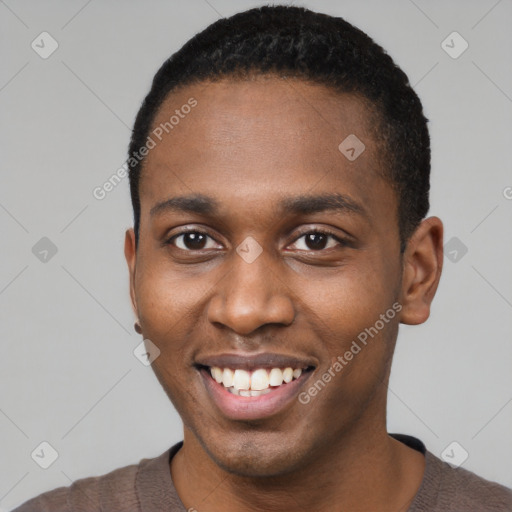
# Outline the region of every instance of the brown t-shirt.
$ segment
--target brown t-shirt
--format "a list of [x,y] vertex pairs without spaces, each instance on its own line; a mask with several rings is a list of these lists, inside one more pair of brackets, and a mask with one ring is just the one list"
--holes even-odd
[[[139,464],[123,467],[101,476],[84,478],[76,481],[68,487],[61,487],[42,494],[26,502],[11,512],[187,512],[176,491],[170,473],[169,462],[182,445],[181,441],[154,459],[142,459]],[[488,481],[462,468],[455,469],[426,450],[422,442],[410,436],[392,434],[393,437],[424,454],[426,458],[426,466],[422,483],[408,511],[410,512],[512,512],[512,490],[493,482]]]

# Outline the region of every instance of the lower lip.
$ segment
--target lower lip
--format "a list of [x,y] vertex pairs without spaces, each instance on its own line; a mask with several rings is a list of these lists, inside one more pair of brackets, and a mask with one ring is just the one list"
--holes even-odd
[[252,397],[245,397],[233,394],[226,389],[223,385],[216,382],[211,376],[208,370],[202,368],[200,372],[208,392],[217,407],[228,419],[235,420],[256,420],[266,418],[276,414],[281,411],[296,398],[302,385],[309,377],[312,372],[303,373],[299,378],[272,390],[271,392],[263,395]]

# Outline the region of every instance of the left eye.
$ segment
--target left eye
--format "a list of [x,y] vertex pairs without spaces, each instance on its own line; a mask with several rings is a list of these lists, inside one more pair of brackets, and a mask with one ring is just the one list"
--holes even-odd
[[[295,244],[302,239],[304,239],[304,245],[306,245],[306,249],[300,248],[297,249],[301,250],[310,250],[317,251],[326,249],[334,247],[338,244],[343,246],[343,240],[332,234],[328,232],[318,231],[311,231],[301,235],[296,241]],[[329,239],[334,242],[330,246],[325,246]]]

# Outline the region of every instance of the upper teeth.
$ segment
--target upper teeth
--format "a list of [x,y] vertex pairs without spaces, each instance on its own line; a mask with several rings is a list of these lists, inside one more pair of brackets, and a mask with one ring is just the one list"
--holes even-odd
[[279,368],[273,368],[269,371],[263,368],[250,372],[240,369],[233,370],[228,368],[211,367],[210,371],[212,376],[218,383],[222,383],[225,388],[233,388],[236,390],[252,390],[257,391],[264,390],[272,386],[278,386],[298,378],[302,372],[302,368],[295,369],[288,367],[283,369]]

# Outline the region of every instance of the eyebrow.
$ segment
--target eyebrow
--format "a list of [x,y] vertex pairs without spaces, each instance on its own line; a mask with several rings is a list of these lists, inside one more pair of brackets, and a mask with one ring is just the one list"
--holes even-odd
[[[313,195],[303,195],[285,198],[278,202],[277,207],[282,214],[300,214],[305,215],[329,211],[341,213],[355,213],[361,215],[368,214],[362,205],[345,195],[338,193],[329,193],[331,194]],[[213,198],[202,194],[192,194],[189,195],[173,197],[158,203],[150,211],[151,216],[159,215],[167,212],[188,213],[194,213],[206,216],[214,216],[220,211],[220,203]]]

